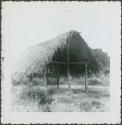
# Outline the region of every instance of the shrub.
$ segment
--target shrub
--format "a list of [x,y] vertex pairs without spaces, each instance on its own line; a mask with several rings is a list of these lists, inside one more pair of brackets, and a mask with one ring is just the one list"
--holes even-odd
[[44,85],[43,79],[41,78],[33,78],[32,82],[34,86],[35,84],[35,86],[38,85]]
[[102,73],[103,74],[100,74],[96,76],[94,75],[93,77],[89,78],[89,84],[92,85],[103,85],[108,86],[110,84],[109,79],[109,75],[106,76],[106,75]]
[[33,87],[27,87],[23,89],[19,96],[21,98],[19,99],[27,100],[31,100],[35,101],[33,100],[39,101],[40,105],[41,104],[51,103],[52,100],[44,89],[38,89],[40,88],[36,89],[38,88],[34,89]]
[[39,99],[39,104],[43,105],[47,104],[51,104],[54,99],[50,97],[48,97],[48,96],[44,94],[45,95],[42,95]]
[[89,101],[91,102],[82,102],[80,105],[80,109],[81,111],[90,112],[103,112],[104,110],[104,105],[102,103],[94,101]]
[[99,81],[95,79],[93,80],[92,78],[90,81],[89,79],[89,84],[92,85],[101,85],[101,81],[100,83]]

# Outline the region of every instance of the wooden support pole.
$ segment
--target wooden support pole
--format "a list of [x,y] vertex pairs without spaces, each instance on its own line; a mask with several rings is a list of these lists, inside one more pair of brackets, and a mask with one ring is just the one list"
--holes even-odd
[[47,85],[46,83],[47,87],[48,87],[49,82],[48,77],[48,68],[46,68],[46,81]]
[[55,77],[56,75],[56,80],[57,88],[59,88],[59,84],[60,72],[59,64],[57,64],[56,67],[57,71],[56,69],[56,74]]
[[69,90],[71,93],[71,87],[70,80],[69,67],[69,44],[68,42],[67,51],[67,74],[68,82]]
[[59,71],[58,69],[57,78],[57,88],[59,88],[59,78],[60,76]]
[[31,81],[31,85],[33,85],[33,74],[32,72]]
[[85,92],[87,93],[88,92],[88,88],[87,77],[87,64],[85,64]]
[[47,72],[46,74],[47,70],[47,67],[45,65],[44,70],[44,84],[46,92],[47,92],[47,80],[46,76]]

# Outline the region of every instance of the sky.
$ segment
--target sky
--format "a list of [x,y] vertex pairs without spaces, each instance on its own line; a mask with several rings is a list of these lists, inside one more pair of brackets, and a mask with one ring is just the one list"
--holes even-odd
[[108,55],[111,55],[111,44],[117,40],[118,34],[120,34],[120,21],[121,9],[120,2],[2,2],[2,28],[3,42],[5,41],[10,44],[9,45],[9,52],[12,59],[14,59],[18,57],[28,48],[32,46],[45,41],[63,33],[73,30],[80,32],[81,32],[81,35],[85,40],[89,46],[89,47],[94,48],[99,48],[108,53]]

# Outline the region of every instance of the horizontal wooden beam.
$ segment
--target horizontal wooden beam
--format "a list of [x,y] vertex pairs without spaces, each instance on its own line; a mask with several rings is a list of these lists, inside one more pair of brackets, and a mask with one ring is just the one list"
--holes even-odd
[[[78,64],[79,63],[84,64],[88,64],[88,62],[69,62],[69,64]],[[52,63],[64,64],[68,64],[66,62],[54,61],[52,61]]]
[[70,62],[70,64],[78,64],[79,63],[84,64],[88,64],[88,62]]
[[56,61],[50,61],[53,63],[65,64],[66,64],[66,62],[62,62]]

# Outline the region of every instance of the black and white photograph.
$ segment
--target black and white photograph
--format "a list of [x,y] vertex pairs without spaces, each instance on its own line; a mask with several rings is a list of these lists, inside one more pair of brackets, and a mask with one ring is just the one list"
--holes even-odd
[[2,3],[1,16],[2,14],[1,25],[1,39],[2,47],[1,51],[2,57],[2,65],[1,69],[2,73],[1,78],[1,98],[2,122],[5,123],[48,123],[80,123],[85,124],[116,123],[120,123],[121,119],[120,118],[121,74],[121,3],[119,2],[96,1],[92,2],[74,1],[71,2],[67,1],[63,2],[35,1],[25,2],[27,1],[19,1],[17,2],[7,1]]

